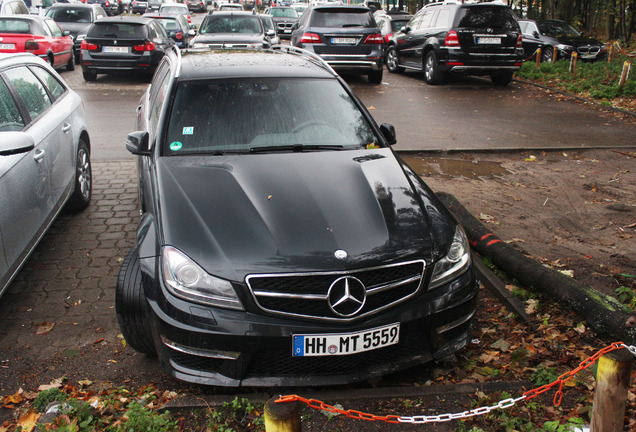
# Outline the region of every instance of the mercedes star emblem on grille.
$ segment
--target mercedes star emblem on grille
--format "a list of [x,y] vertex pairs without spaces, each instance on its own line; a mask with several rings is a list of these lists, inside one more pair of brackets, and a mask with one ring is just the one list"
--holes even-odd
[[328,289],[328,303],[331,310],[337,315],[343,317],[351,317],[360,311],[364,306],[366,299],[366,289],[363,283],[357,278],[350,276],[344,276],[335,280]]
[[348,257],[348,253],[344,250],[337,250],[334,252],[334,256],[338,259],[344,259]]

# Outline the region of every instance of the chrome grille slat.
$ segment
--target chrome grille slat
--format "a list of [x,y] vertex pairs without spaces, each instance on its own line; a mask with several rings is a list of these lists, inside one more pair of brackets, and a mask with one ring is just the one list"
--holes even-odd
[[[325,321],[344,322],[351,321],[374,314],[403,302],[415,296],[421,289],[427,264],[422,260],[415,260],[401,263],[349,271],[270,274],[256,274],[247,276],[246,281],[253,299],[258,307],[267,313],[298,318]],[[346,276],[358,278],[364,283],[367,297],[364,308],[355,316],[345,317],[338,316],[331,311],[328,304],[328,293],[330,285],[339,278]]]

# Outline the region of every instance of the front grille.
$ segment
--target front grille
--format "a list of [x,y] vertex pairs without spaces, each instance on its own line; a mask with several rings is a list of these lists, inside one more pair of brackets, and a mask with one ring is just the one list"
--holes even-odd
[[591,54],[594,55],[598,54],[600,50],[600,46],[582,46],[577,48],[578,53],[583,55],[587,55]]
[[287,29],[291,29],[293,27],[293,23],[287,23],[279,22],[281,23],[277,23],[277,25],[278,29],[283,30]]
[[[284,274],[248,275],[246,281],[256,303],[262,310],[279,315],[330,321],[349,321],[373,314],[392,306],[399,304],[416,295],[420,290],[425,272],[425,262],[421,260],[353,271],[339,272],[323,272],[300,274]],[[357,312],[343,315],[335,312],[329,299],[330,288],[335,281],[346,276],[356,278],[364,285],[365,297],[364,303]],[[338,296],[334,293],[331,300],[333,306]]]

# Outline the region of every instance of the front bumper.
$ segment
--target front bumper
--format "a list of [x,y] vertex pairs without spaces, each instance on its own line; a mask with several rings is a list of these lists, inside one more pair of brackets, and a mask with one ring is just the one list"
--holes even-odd
[[[452,282],[371,317],[348,323],[328,323],[254,313],[250,307],[246,313],[197,305],[174,297],[156,284],[160,294],[152,299],[152,290],[145,289],[150,305],[153,337],[159,358],[165,369],[176,378],[193,383],[226,386],[280,386],[335,385],[367,380],[450,355],[469,344],[472,332],[472,318],[476,308],[478,288],[471,269]],[[346,333],[366,330],[396,322],[400,322],[400,338],[397,344],[356,354],[313,357],[292,357],[292,334]]]

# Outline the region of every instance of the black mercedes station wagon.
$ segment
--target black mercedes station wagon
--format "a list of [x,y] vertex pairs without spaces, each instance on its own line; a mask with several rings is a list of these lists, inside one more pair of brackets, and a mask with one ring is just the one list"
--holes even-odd
[[[340,384],[364,380],[450,355],[469,344],[478,291],[466,236],[462,229],[425,183],[394,153],[395,131],[391,125],[378,125],[341,78],[320,57],[297,48],[280,46],[269,50],[170,51],[162,61],[138,109],[137,131],[129,134],[126,146],[138,159],[141,216],[136,244],[123,261],[116,288],[116,311],[123,336],[136,351],[157,355],[169,374],[189,382],[223,386],[290,386]],[[278,116],[268,115],[272,106],[277,106]]]

